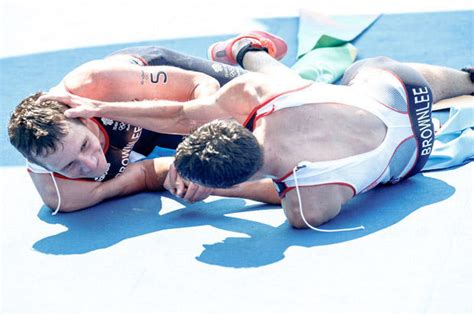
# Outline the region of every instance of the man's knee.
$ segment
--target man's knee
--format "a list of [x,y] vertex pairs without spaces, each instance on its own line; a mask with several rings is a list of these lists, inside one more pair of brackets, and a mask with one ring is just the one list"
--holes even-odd
[[[397,61],[388,57],[380,56],[381,57],[376,57],[364,59],[357,62],[347,69],[341,82],[343,84],[347,85],[361,73],[364,69],[373,68],[384,70],[392,73],[398,77],[402,81],[406,84],[417,85],[426,85],[428,84],[423,76],[415,69],[407,64]],[[373,80],[377,80],[380,78],[374,77]]]
[[264,99],[268,93],[266,93],[265,83],[260,79],[262,79],[261,74],[255,73],[247,73],[243,75],[234,79],[230,82],[220,89],[220,101],[231,102],[237,102],[244,103],[249,105],[256,106],[260,104]]
[[345,70],[343,76],[341,80],[341,84],[344,85],[350,85],[352,80],[354,79],[361,70],[367,67],[373,67],[376,65],[380,65],[384,63],[388,62],[387,57],[374,57],[372,58],[367,58],[359,60],[355,62],[349,67]]

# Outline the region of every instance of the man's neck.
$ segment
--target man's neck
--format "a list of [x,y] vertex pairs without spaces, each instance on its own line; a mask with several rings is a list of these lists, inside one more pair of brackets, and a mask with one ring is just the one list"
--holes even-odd
[[268,174],[263,173],[261,168],[259,171],[258,171],[247,180],[250,181],[257,181],[265,178],[272,177]]

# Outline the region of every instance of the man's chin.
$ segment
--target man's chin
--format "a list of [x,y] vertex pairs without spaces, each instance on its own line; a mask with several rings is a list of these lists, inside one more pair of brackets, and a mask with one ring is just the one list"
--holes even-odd
[[99,177],[102,175],[89,174],[87,175],[85,175],[80,177],[76,177],[76,179],[94,179]]
[[94,179],[102,176],[105,172],[104,170],[104,172],[98,171],[94,171],[96,172],[92,172],[88,174],[82,175],[84,176],[76,177],[79,178],[90,179]]
[[103,175],[104,175],[105,172],[98,172],[93,174],[89,176],[88,177],[88,178],[92,178],[93,179],[101,177]]
[[99,169],[95,172],[93,173],[96,175],[90,177],[93,178],[97,178],[102,176],[108,172],[108,164],[105,164],[105,166]]

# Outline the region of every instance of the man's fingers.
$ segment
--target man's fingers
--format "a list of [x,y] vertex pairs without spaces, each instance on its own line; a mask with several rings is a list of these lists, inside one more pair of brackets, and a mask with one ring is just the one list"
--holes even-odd
[[69,96],[58,95],[44,94],[38,98],[36,102],[39,103],[47,101],[55,101],[64,103],[67,98],[69,98]]
[[194,202],[194,197],[199,188],[199,186],[193,183],[190,183],[187,188],[186,194],[182,198],[189,202]]
[[79,117],[88,118],[81,115],[81,111],[73,108],[74,109],[69,109],[64,112],[64,115],[68,118],[75,118]]
[[194,202],[201,201],[205,199],[210,196],[213,190],[212,188],[208,188],[194,183],[190,183],[187,189],[186,195],[184,197],[185,200],[189,202]]
[[73,109],[69,109],[65,111],[64,114],[67,118],[74,118],[78,117],[76,115],[76,111],[72,110]]
[[94,117],[94,112],[86,108],[80,107],[76,107],[78,108],[71,108],[66,110],[65,113],[64,113],[67,118],[87,118]]
[[172,163],[169,168],[165,182],[169,182],[168,183],[169,188],[164,187],[171,193],[175,195],[177,195],[177,173],[173,163]]
[[168,174],[170,182],[174,184],[176,181],[177,177],[177,173],[176,169],[173,162],[172,164],[171,162],[170,168],[169,166]]
[[163,183],[163,187],[171,193],[174,194],[175,192],[175,190],[173,186],[171,185],[169,173],[168,173]]
[[97,110],[98,102],[95,100],[90,99],[71,94],[68,92],[64,92],[64,94],[45,94],[39,97],[36,102],[39,103],[46,101],[56,101],[64,104],[72,108],[80,108],[88,113],[86,114],[76,115],[84,118],[85,116],[82,115],[90,115],[87,117],[92,117]]
[[196,194],[195,193],[193,202],[201,201],[205,199],[211,195],[214,189],[200,186],[200,188]]
[[181,198],[183,197],[186,191],[186,188],[184,180],[179,176],[177,176],[175,183],[176,191],[176,195]]
[[208,197],[211,193],[212,189],[207,188],[190,182],[185,181],[177,172],[173,164],[171,164],[167,175],[167,181],[169,178],[170,184],[168,185],[173,186],[174,183],[173,189],[169,191],[173,193],[177,196],[189,202],[194,202],[202,200]]

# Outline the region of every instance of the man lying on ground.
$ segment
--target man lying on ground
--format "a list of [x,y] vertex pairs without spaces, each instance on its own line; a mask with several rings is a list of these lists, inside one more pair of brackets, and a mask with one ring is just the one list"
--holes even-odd
[[[161,133],[148,130],[140,125],[133,125],[117,120],[106,118],[77,119],[64,117],[66,106],[55,101],[38,102],[41,92],[24,99],[12,114],[8,128],[11,143],[27,158],[29,173],[45,204],[54,210],[73,211],[92,206],[108,198],[127,195],[136,192],[162,190],[168,169],[173,159],[168,157],[136,161],[152,152],[155,146],[174,149],[182,139],[180,133]],[[114,102],[118,101],[163,100],[187,101],[210,95],[236,77],[244,73],[242,69],[185,55],[158,47],[139,47],[119,51],[104,59],[91,61],[73,70],[52,91],[56,93],[67,93],[99,100]],[[279,202],[270,181],[242,186],[232,190],[215,190],[191,184],[188,188],[181,180],[181,190],[189,202],[201,200],[212,194],[243,197],[266,202]]]

